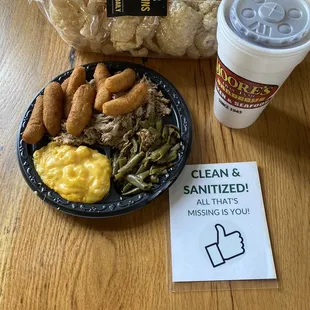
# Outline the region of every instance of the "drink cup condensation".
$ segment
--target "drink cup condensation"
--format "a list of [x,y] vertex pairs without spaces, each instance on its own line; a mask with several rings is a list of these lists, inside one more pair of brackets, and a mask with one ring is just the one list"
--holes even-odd
[[231,128],[245,128],[253,124],[297,65],[305,58],[310,49],[310,5],[306,0],[223,0],[219,7],[217,36],[218,44],[218,57],[216,69],[216,76],[214,106],[214,112],[217,119],[223,124]]

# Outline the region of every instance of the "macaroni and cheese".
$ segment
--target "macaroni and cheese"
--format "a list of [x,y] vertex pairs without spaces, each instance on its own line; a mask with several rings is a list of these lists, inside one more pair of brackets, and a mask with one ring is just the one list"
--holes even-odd
[[110,181],[112,170],[111,163],[107,156],[101,154],[97,151],[84,146],[75,147],[67,145],[62,145],[58,146],[55,142],[52,142],[35,152],[33,156],[35,168],[40,176],[44,183],[59,194],[64,198],[70,201],[88,203],[94,203],[104,198],[108,193],[110,189]]

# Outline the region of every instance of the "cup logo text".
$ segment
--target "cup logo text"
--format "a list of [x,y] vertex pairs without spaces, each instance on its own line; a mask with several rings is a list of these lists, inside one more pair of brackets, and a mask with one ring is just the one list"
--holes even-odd
[[268,85],[254,82],[243,78],[234,73],[226,67],[218,57],[217,61],[216,70],[216,88],[220,96],[227,102],[232,105],[236,107],[247,109],[252,109],[259,108],[268,104],[271,100],[279,88],[279,86],[275,85]]

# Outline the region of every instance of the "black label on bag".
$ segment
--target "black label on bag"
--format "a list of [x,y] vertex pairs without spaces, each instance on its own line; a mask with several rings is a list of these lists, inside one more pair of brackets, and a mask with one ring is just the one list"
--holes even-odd
[[108,17],[129,16],[167,16],[167,0],[107,0],[107,13]]

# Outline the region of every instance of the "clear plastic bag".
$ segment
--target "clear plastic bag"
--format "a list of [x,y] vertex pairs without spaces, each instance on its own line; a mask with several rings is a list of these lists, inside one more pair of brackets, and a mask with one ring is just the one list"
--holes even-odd
[[149,16],[133,16],[107,17],[106,0],[28,0],[37,3],[50,22],[57,30],[62,38],[70,45],[80,50],[89,51],[110,55],[129,53],[133,56],[144,57],[177,57],[200,58],[208,58],[214,55],[217,49],[216,35],[217,19],[217,11],[220,1],[212,0],[168,0],[167,17]]

